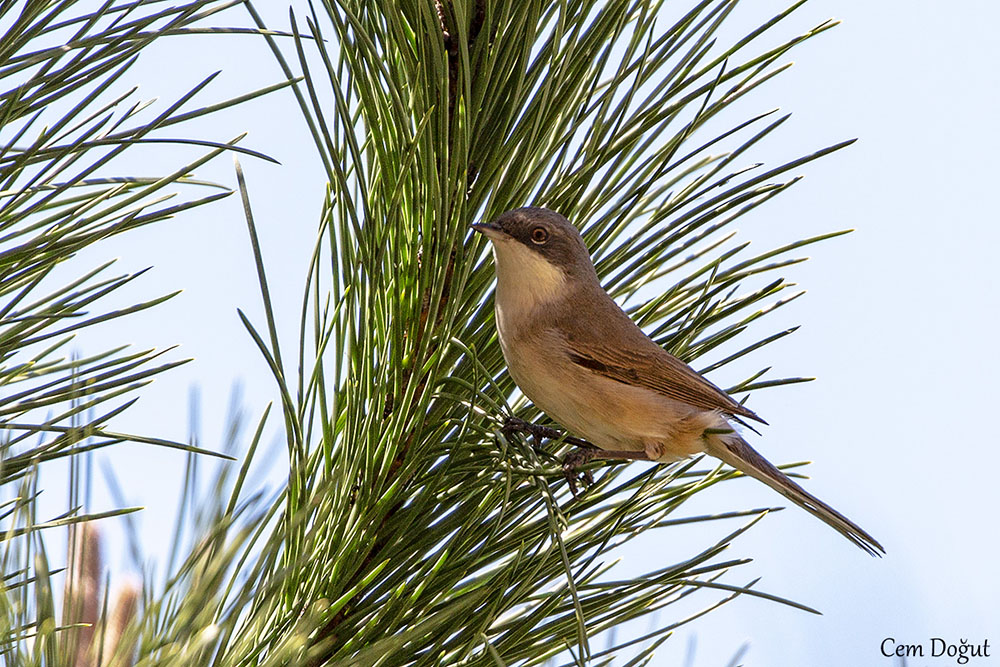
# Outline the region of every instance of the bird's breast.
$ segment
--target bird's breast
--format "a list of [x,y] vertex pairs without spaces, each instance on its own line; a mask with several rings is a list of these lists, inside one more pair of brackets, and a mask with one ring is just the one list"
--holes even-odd
[[498,313],[501,345],[510,374],[523,393],[541,410],[572,433],[604,449],[640,451],[652,446],[662,452],[661,460],[673,460],[701,451],[701,437],[705,425],[692,408],[646,388],[619,382],[576,364],[571,360],[565,339],[553,328],[534,328],[518,327],[504,334]]

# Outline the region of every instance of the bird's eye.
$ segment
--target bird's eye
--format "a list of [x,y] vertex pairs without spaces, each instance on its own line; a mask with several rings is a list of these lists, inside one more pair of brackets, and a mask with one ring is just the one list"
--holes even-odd
[[540,245],[546,243],[548,239],[549,235],[546,229],[540,226],[534,228],[531,233],[531,240],[536,244]]

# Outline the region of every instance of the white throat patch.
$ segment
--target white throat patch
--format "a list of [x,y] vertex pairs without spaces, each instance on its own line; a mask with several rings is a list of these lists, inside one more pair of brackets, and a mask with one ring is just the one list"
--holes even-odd
[[552,264],[539,254],[514,239],[499,239],[492,242],[497,275],[497,307],[503,311],[505,316],[516,319],[528,315],[535,309],[560,297],[566,289],[567,278],[564,272]]

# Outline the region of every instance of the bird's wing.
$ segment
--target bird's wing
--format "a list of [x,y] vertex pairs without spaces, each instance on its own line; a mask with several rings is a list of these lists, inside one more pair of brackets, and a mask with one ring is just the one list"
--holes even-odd
[[623,337],[619,328],[614,345],[592,331],[584,334],[579,329],[567,336],[568,352],[571,361],[596,373],[625,384],[645,387],[670,398],[707,410],[718,410],[724,413],[748,418],[766,424],[764,420],[700,375],[686,364],[661,348],[629,320],[629,333]]

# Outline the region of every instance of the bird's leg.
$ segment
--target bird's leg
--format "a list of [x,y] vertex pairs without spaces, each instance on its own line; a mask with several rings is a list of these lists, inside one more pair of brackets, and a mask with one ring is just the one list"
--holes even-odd
[[574,497],[578,497],[577,483],[581,477],[587,488],[594,483],[592,472],[586,469],[578,475],[578,469],[595,459],[601,459],[610,460],[615,459],[638,460],[650,460],[648,454],[644,451],[612,450],[604,450],[588,444],[570,452],[563,458],[563,471]]
[[[507,416],[501,429],[505,435],[509,435],[513,433],[525,433],[530,435],[536,440],[536,445],[540,445],[541,439],[558,439],[563,437],[563,433],[557,429],[529,422],[525,420],[512,416]],[[582,439],[566,435],[563,442],[581,447],[595,447],[594,445]]]
[[[601,454],[601,450],[587,441],[570,436],[565,436],[564,441],[579,448],[565,455],[562,464],[563,471],[574,497],[578,496],[577,482],[582,481],[587,488],[594,483],[593,475],[588,469],[578,474],[578,468],[584,465],[592,459]],[[508,416],[500,430],[506,435],[514,433],[526,433],[532,437],[533,446],[537,451],[541,451],[541,439],[560,439],[564,434],[557,429],[532,423],[513,416]]]
[[[578,496],[578,482],[582,482],[586,488],[594,484],[592,472],[586,469],[580,473],[579,469],[594,459],[650,460],[648,454],[642,450],[633,451],[625,450],[604,450],[582,439],[571,436],[564,436],[564,442],[574,445],[579,449],[571,451],[563,458],[562,465],[563,471],[574,497]],[[564,434],[557,429],[532,423],[513,416],[507,416],[501,430],[506,436],[515,433],[525,433],[532,436],[534,449],[540,450],[541,439],[560,439]]]
[[532,423],[522,419],[512,416],[507,416],[501,429],[506,437],[514,433],[524,433],[532,436],[533,441],[533,446],[538,449],[543,438],[554,439],[561,435],[556,429]]

